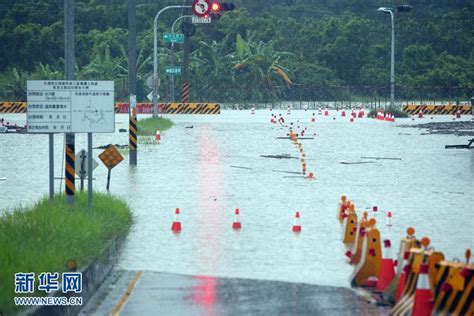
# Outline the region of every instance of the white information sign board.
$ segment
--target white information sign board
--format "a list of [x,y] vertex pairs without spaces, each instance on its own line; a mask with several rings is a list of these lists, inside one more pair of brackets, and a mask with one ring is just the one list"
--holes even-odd
[[115,129],[114,86],[114,81],[46,80],[48,81],[31,80],[27,80],[27,127],[29,133],[113,133]]

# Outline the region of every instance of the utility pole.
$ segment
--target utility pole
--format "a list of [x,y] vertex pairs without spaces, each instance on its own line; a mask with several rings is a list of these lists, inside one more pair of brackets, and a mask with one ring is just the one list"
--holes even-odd
[[137,95],[136,82],[136,62],[137,58],[136,49],[136,0],[129,0],[128,25],[129,29],[128,44],[128,55],[129,77],[129,92],[130,96],[129,109],[129,162],[131,166],[137,166],[137,151],[138,141],[137,134],[138,130],[137,125],[136,109],[135,109],[137,100],[136,93]]
[[[75,50],[74,21],[74,0],[64,0],[64,20],[65,42],[65,80],[75,80]],[[74,204],[75,182],[75,133],[66,133],[66,140],[65,157],[66,161],[65,166],[65,186],[66,202],[69,204]]]

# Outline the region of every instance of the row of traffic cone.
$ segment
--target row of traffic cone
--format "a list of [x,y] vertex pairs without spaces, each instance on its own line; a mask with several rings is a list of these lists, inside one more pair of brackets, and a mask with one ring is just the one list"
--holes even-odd
[[[445,261],[442,253],[429,248],[430,240],[426,236],[419,241],[414,236],[415,231],[412,227],[407,229],[407,237],[402,239],[400,243],[400,249],[397,260],[393,260],[390,235],[392,224],[392,212],[387,212],[387,234],[389,238],[384,239],[384,255],[380,256],[376,244],[376,240],[381,238],[375,226],[375,219],[369,219],[367,210],[359,223],[355,211],[355,205],[348,200],[346,196],[342,196],[338,206],[338,219],[344,227],[343,236],[343,242],[349,247],[352,240],[352,247],[346,253],[350,263],[354,265],[354,272],[351,276],[352,283],[359,286],[368,286],[373,287],[374,292],[379,293],[385,302],[395,304],[391,311],[391,315],[416,315],[447,314],[468,315],[469,311],[474,312],[474,298],[469,296],[474,284],[474,265],[469,264],[470,250],[466,250],[466,263],[462,264]],[[446,278],[447,272],[438,267],[440,266],[451,267],[454,277]],[[445,299],[449,293],[451,299]],[[375,206],[372,211],[378,211]]]
[[[172,221],[171,231],[174,233],[179,233],[181,232],[182,228],[181,222],[179,217],[181,212],[179,208],[176,208],[175,213],[175,218],[173,222]],[[239,230],[242,229],[242,224],[240,220],[240,212],[239,208],[236,208],[234,214],[234,220],[232,224],[232,228],[235,230]],[[301,232],[301,229],[300,212],[296,212],[293,226],[292,227],[292,231],[297,233]]]
[[314,180],[315,178],[313,172],[309,171],[307,177],[306,174],[307,172],[306,155],[305,155],[302,143],[298,141],[298,135],[294,133],[292,129],[290,127],[290,129],[287,135],[288,135],[290,139],[297,148],[300,154],[300,160],[302,169],[302,173],[307,179]]
[[395,122],[395,117],[392,113],[380,111],[378,111],[375,118],[376,120],[380,120],[390,122]]

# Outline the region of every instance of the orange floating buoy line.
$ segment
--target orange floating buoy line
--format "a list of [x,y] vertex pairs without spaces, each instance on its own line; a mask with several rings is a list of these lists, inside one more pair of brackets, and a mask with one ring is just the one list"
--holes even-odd
[[[444,254],[430,246],[430,240],[427,236],[418,240],[415,235],[415,230],[410,226],[406,231],[407,235],[400,239],[398,252],[394,257],[392,252],[394,241],[391,235],[393,215],[392,211],[383,212],[386,216],[386,229],[382,234],[377,228],[375,218],[368,218],[369,212],[364,210],[362,219],[358,222],[355,205],[346,195],[342,195],[337,206],[337,218],[342,226],[342,241],[346,248],[345,256],[354,269],[349,278],[352,285],[356,287],[364,287],[373,292],[377,301],[382,304],[392,304],[390,315],[413,315],[417,316],[432,315],[472,315],[474,311],[474,302],[472,296],[474,285],[474,265],[470,263],[471,250],[467,249],[465,253],[465,261],[445,259]],[[381,212],[375,205],[372,210],[374,215]]]

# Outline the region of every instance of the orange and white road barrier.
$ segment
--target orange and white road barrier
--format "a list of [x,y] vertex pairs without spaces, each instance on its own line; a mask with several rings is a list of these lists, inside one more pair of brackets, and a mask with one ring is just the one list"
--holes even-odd
[[176,233],[180,232],[182,228],[181,225],[181,223],[179,217],[180,213],[180,209],[178,208],[176,208],[175,213],[175,219],[172,224],[171,230]]
[[329,114],[328,108],[326,108],[324,112],[324,116],[328,116]]
[[159,142],[160,141],[161,141],[160,129],[158,127],[155,135],[155,140]]
[[234,217],[234,221],[232,225],[232,228],[236,230],[240,229],[242,228],[241,223],[239,218],[240,212],[241,211],[237,208],[235,211]]
[[428,263],[422,263],[420,267],[419,275],[416,288],[412,313],[413,316],[430,316],[433,308],[433,301],[432,303],[433,295],[430,288],[428,273]]
[[354,244],[357,231],[357,215],[355,211],[355,209],[352,210],[351,209],[345,218],[344,217],[343,226],[343,233],[342,240],[345,245],[349,247],[350,247]]
[[345,110],[342,110],[341,115],[342,117],[346,117],[346,113]]
[[337,210],[337,214],[336,218],[339,219],[342,212],[345,211],[347,198],[346,195],[342,195],[341,198],[341,199],[338,203]]
[[376,285],[376,280],[379,274],[382,258],[381,251],[380,234],[379,230],[375,226],[376,222],[375,219],[369,219],[369,228],[367,228],[365,236],[363,238],[363,243],[361,253],[361,257],[359,263],[354,266],[354,270],[349,279],[352,285],[375,287]]
[[391,310],[391,314],[396,316],[401,315],[416,315],[412,314],[414,307],[415,295],[417,288],[418,279],[422,270],[422,265],[427,264],[428,268],[427,272],[428,274],[428,288],[432,291],[435,287],[436,276],[438,271],[439,263],[444,259],[444,255],[440,252],[434,251],[432,248],[428,249],[430,243],[429,238],[425,237],[421,239],[421,243],[424,249],[414,248],[410,249],[409,262],[410,268],[406,270],[406,282],[402,293],[396,304]]
[[300,216],[300,212],[296,212],[294,222],[292,229],[293,232],[300,233],[302,229],[301,226]]
[[407,230],[407,237],[400,240],[400,244],[399,251],[397,256],[396,265],[396,271],[394,279],[390,283],[384,291],[383,296],[384,300],[396,303],[399,299],[404,288],[408,272],[406,271],[408,263],[408,258],[410,249],[416,246],[416,239],[414,235],[415,231],[411,226]]
[[364,210],[363,216],[359,222],[356,230],[354,243],[352,247],[347,250],[345,254],[348,259],[350,264],[357,264],[360,260],[363,242],[363,238],[365,235],[366,231],[365,231],[369,226],[368,216],[368,212]]
[[474,287],[474,264],[469,264],[470,252],[469,248],[466,252],[466,262],[441,261],[439,264],[440,267],[437,273],[437,282],[434,293],[434,302],[433,315],[474,315],[474,299],[473,295]]

